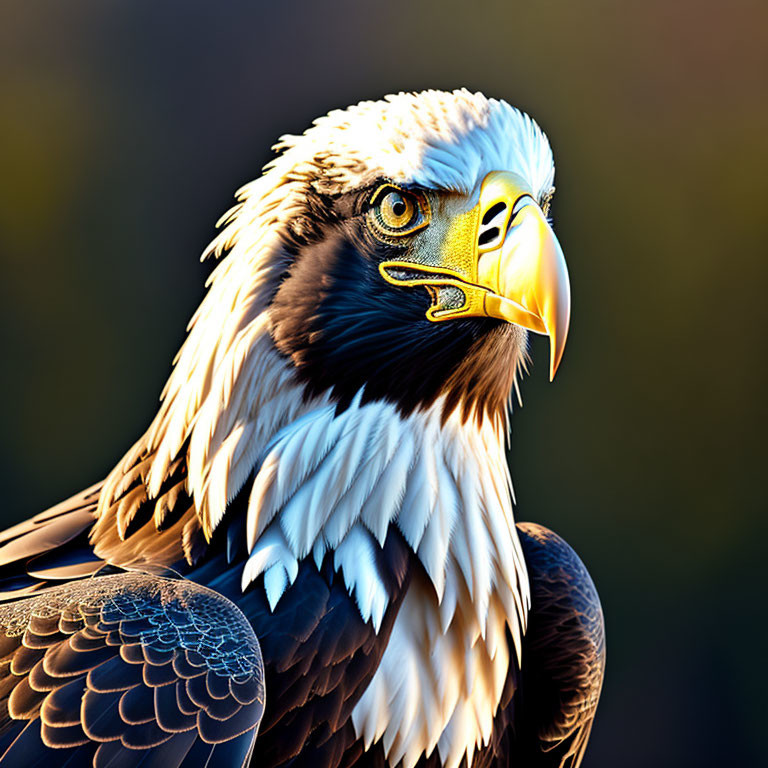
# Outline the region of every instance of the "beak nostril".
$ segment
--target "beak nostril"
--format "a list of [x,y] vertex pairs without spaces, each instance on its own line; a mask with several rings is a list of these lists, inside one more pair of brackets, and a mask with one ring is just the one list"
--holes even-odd
[[482,219],[482,224],[487,225],[497,216],[505,210],[507,206],[505,202],[498,202],[489,208],[484,215]]
[[502,230],[510,217],[509,214],[509,204],[502,200],[490,205],[481,218],[480,231],[478,235],[478,247],[482,248],[489,247],[493,247],[496,241],[500,239],[503,233]]
[[480,235],[478,239],[478,246],[484,246],[498,238],[500,231],[498,227],[490,227],[492,228],[485,229]]

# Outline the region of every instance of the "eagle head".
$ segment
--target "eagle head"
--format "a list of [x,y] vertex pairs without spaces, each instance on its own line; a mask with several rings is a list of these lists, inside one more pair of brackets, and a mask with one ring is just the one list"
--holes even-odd
[[[554,172],[548,139],[531,119],[505,103],[463,90],[452,92],[401,93],[376,102],[364,102],[318,119],[301,137],[285,137],[276,147],[282,155],[269,166],[266,174],[283,192],[284,217],[271,223],[282,233],[269,310],[272,337],[312,396],[327,392],[344,407],[360,391],[364,400],[388,399],[406,413],[444,397],[446,413],[460,406],[465,414],[501,411],[505,407],[526,343],[524,328],[551,336],[550,375],[554,375],[562,354],[568,327],[570,295],[564,256],[546,218]],[[233,233],[225,233],[224,240],[236,240],[242,228],[239,210]],[[252,190],[246,189],[244,209],[250,207]]]
[[547,219],[555,169],[548,140],[533,120],[507,103],[464,90],[396,94],[321,116],[302,136],[283,136],[263,174],[238,192],[236,205],[220,220],[221,231],[205,253],[221,258],[209,281],[210,289],[192,320],[152,426],[108,479],[100,503],[101,512],[115,505],[125,469],[141,464],[148,500],[159,498],[182,460],[189,490],[206,533],[210,534],[278,431],[310,409],[326,404],[342,411],[353,402],[386,401],[402,416],[439,407],[442,417],[493,421],[502,432],[517,372],[526,360],[527,330],[550,335],[550,376],[558,368],[568,331],[570,291],[563,254]]

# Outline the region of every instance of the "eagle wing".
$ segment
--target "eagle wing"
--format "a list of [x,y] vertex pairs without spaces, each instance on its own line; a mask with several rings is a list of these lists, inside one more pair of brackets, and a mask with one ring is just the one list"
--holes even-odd
[[540,768],[578,768],[587,745],[601,690],[605,666],[605,633],[601,604],[593,582],[585,566],[571,547],[556,534],[544,527],[533,523],[520,523],[517,527],[530,577],[532,601],[528,628],[523,649],[523,663],[514,702],[514,742],[510,751],[518,757],[511,763]]
[[211,590],[186,580],[163,578],[135,571],[85,579],[42,591],[31,597],[0,606],[0,767],[64,766],[192,768],[213,765],[243,766],[249,758],[264,708],[264,672],[259,644],[248,621],[232,602]]
[[89,531],[96,518],[96,510],[101,484],[97,484],[43,512],[0,533],[0,602],[28,597],[53,584],[94,575],[105,566],[105,562],[95,555],[88,539]]

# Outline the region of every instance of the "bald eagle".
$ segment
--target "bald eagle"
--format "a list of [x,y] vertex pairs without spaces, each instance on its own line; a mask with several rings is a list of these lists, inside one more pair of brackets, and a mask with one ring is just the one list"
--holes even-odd
[[578,766],[584,753],[602,684],[605,639],[600,604],[590,576],[571,548],[553,532],[534,524],[515,524],[505,449],[511,398],[526,362],[527,331],[549,335],[551,377],[560,363],[569,324],[570,290],[564,257],[547,217],[555,170],[548,140],[532,119],[504,102],[463,90],[399,94],[328,113],[299,136],[283,136],[262,176],[242,188],[205,255],[220,259],[168,380],[154,421],[102,483],[0,535],[0,766],[142,766],[377,767]]

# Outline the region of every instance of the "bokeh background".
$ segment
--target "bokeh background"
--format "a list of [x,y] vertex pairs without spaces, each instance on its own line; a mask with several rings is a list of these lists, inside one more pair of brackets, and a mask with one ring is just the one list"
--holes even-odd
[[766,701],[766,375],[768,196],[768,7],[763,0],[461,2],[388,0],[381,2],[136,0],[5,0],[0,34],[0,522],[11,524],[100,479],[146,426],[209,269],[197,260],[237,187],[257,175],[278,135],[302,130],[315,115],[393,90],[467,86],[503,98],[533,113],[551,137],[558,164],[554,220],[571,269],[574,309],[569,347],[554,386],[546,383],[546,341],[534,343],[535,369],[524,385],[525,407],[515,415],[511,456],[520,518],[541,521],[567,537],[590,567],[602,595],[608,628],[608,674],[586,767],[765,765]]

